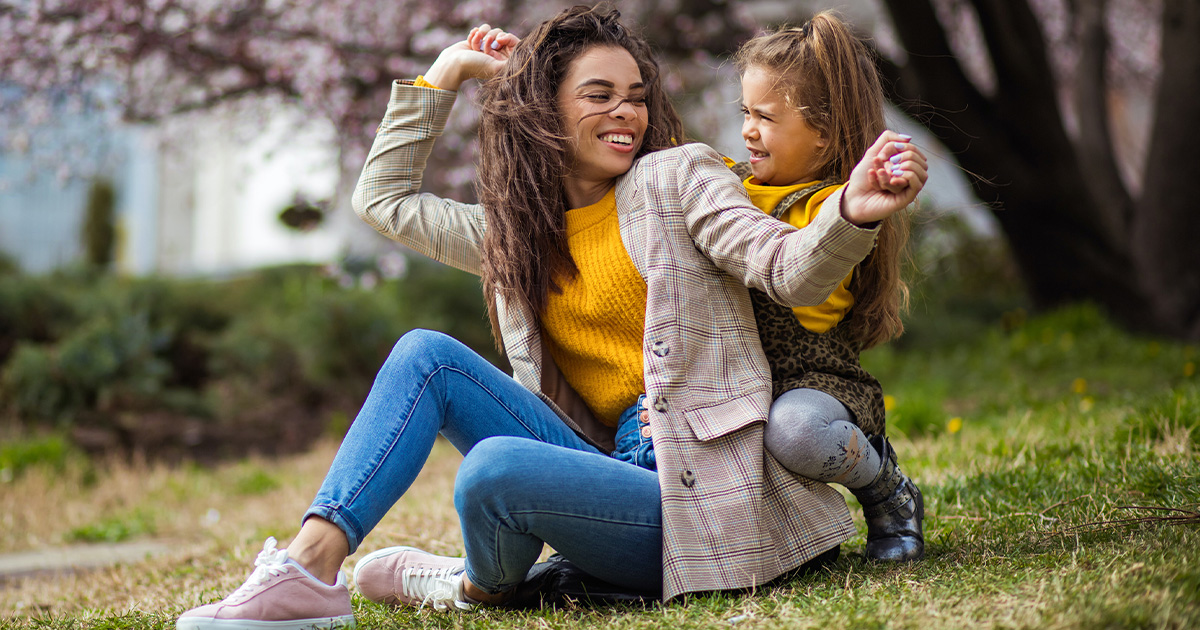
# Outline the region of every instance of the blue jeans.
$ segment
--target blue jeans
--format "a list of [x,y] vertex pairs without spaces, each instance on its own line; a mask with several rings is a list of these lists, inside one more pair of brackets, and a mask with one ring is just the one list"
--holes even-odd
[[415,329],[401,338],[379,372],[368,397],[347,434],[314,501],[305,516],[321,516],[344,530],[351,554],[412,483],[425,462],[440,431],[465,457],[456,479],[454,499],[464,535],[468,576],[473,584],[489,593],[501,592],[521,582],[546,542],[591,575],[618,585],[647,590],[661,588],[661,502],[657,474],[610,458],[578,436],[539,398],[458,341],[439,333]]
[[642,393],[635,404],[619,415],[615,441],[615,450],[612,454],[613,458],[656,472],[656,458],[649,425],[649,415],[646,396]]

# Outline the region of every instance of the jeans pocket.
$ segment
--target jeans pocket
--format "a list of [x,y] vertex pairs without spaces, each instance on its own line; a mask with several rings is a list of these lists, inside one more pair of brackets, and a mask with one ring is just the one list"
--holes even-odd
[[621,414],[616,432],[615,447],[612,457],[618,460],[630,463],[649,470],[656,470],[656,461],[648,422],[643,416],[646,410],[642,407],[645,395],[641,395],[636,404]]

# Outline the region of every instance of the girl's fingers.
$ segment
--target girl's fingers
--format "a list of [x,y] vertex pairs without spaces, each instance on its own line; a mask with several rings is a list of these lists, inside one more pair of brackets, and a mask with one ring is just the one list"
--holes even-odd
[[896,167],[906,168],[912,165],[919,165],[923,168],[928,168],[925,156],[913,146],[908,150],[896,153],[886,160],[884,166],[889,168]]
[[880,178],[882,182],[881,187],[890,193],[898,195],[903,193],[909,184],[903,172],[881,169]]
[[928,176],[924,167],[920,165],[915,165],[910,169],[898,169],[890,173],[892,185],[897,186],[897,189],[893,190],[891,186],[887,187],[893,192],[905,196],[910,196],[915,197],[918,192],[922,190]]

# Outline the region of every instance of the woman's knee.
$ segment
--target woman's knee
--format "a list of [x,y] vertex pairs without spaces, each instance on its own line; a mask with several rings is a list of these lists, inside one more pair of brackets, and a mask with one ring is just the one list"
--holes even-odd
[[465,362],[469,354],[474,354],[472,350],[454,338],[441,332],[423,329],[413,329],[403,335],[394,345],[377,378],[393,375],[399,378],[411,378],[414,371],[425,374],[431,374],[441,367]]
[[475,444],[465,456],[456,476],[454,491],[454,504],[461,515],[465,510],[502,505],[507,491],[519,484],[520,466],[514,465],[526,456],[523,452],[534,440],[509,436],[496,436],[487,438]]
[[394,345],[388,358],[388,362],[407,362],[417,357],[439,356],[458,349],[462,344],[450,336],[440,332],[426,329],[412,329],[403,335]]

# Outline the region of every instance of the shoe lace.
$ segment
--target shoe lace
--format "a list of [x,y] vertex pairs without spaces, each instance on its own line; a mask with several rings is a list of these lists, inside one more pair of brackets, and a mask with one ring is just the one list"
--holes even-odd
[[286,549],[277,549],[275,537],[269,537],[265,542],[262,550],[258,555],[255,561],[255,568],[242,586],[229,596],[229,600],[235,600],[252,593],[261,585],[271,578],[289,572],[290,566],[285,563],[288,557]]
[[443,567],[439,568],[415,567],[402,570],[401,583],[403,592],[414,599],[421,598],[418,608],[428,604],[438,611],[446,610],[451,606],[468,611],[474,607],[463,599],[462,567]]

